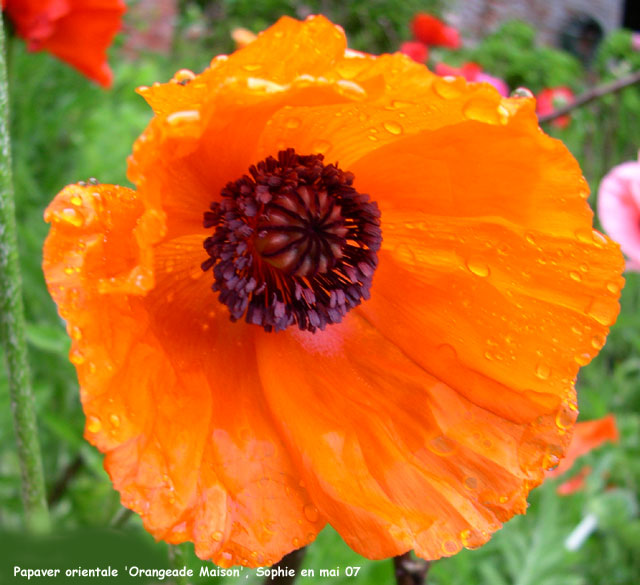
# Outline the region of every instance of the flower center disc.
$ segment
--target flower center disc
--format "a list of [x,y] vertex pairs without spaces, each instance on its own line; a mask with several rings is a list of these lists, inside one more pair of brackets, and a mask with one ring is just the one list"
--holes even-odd
[[202,265],[203,270],[213,269],[213,290],[220,293],[219,300],[228,307],[233,321],[245,317],[246,322],[261,325],[267,331],[279,331],[295,323],[300,329],[313,332],[340,321],[347,312],[369,296],[370,285],[377,263],[377,252],[381,246],[380,214],[377,204],[353,188],[353,174],[323,163],[323,155],[297,155],[292,148],[278,153],[278,158],[269,157],[249,169],[249,174],[227,185],[221,192],[222,199],[211,204],[204,216],[204,227],[215,228],[213,235],[205,239],[204,247],[209,257]]

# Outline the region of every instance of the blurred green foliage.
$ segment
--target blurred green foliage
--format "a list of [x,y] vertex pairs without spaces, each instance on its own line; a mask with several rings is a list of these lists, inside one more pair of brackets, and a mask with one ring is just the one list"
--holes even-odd
[[[94,176],[101,181],[126,184],[126,159],[132,144],[150,119],[150,110],[134,91],[136,86],[167,80],[180,67],[202,70],[215,54],[232,51],[229,30],[239,25],[257,32],[285,13],[299,18],[320,11],[347,29],[351,47],[372,52],[394,51],[409,35],[409,19],[418,10],[437,11],[445,4],[439,0],[395,2],[376,0],[294,2],[290,0],[228,0],[217,2],[183,1],[172,56],[145,55],[132,62],[122,58],[118,46],[112,51],[115,87],[105,92],[46,54],[27,54],[22,41],[12,41],[10,65],[14,168],[29,342],[46,475],[51,496],[53,521],[60,531],[108,527],[121,512],[118,496],[102,468],[101,456],[82,439],[84,422],[74,370],[66,358],[70,344],[45,287],[40,267],[42,243],[48,231],[41,214],[49,201],[65,184]],[[592,469],[583,492],[561,499],[554,492],[558,480],[548,482],[532,494],[530,512],[509,522],[487,546],[433,564],[428,583],[436,585],[632,585],[640,574],[640,519],[638,515],[640,483],[640,276],[631,273],[622,297],[620,317],[600,355],[580,373],[579,386],[581,418],[587,420],[615,413],[621,432],[620,444],[605,446],[581,459],[575,471],[587,463]],[[474,47],[457,52],[435,52],[451,64],[476,60],[487,73],[503,77],[512,88],[523,85],[537,91],[548,86],[567,85],[577,92],[640,67],[640,53],[631,52],[629,32],[617,31],[605,39],[589,72],[569,54],[537,45],[533,28],[523,23],[507,23]],[[634,158],[640,143],[640,91],[636,86],[574,112],[568,129],[546,128],[563,140],[580,161],[594,190],[605,172],[615,164]],[[19,479],[4,372],[0,374],[0,525],[6,530],[19,530],[21,523]],[[305,567],[362,566],[357,583],[392,582],[392,563],[367,561],[352,552],[332,529],[325,530],[308,552]],[[565,550],[564,541],[587,514],[596,515],[598,528],[575,553]],[[134,517],[122,529],[150,540]],[[190,545],[183,545],[191,566],[200,567]],[[344,577],[330,580],[337,585],[355,581]]]

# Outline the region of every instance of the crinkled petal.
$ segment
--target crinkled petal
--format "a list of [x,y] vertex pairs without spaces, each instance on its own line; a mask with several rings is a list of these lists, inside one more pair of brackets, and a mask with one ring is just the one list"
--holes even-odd
[[[478,547],[511,515],[524,512],[527,491],[541,481],[543,466],[561,453],[568,438],[556,425],[557,400],[546,402],[524,394],[518,402],[529,404],[528,416],[509,419],[480,405],[425,369],[355,311],[343,322],[315,335],[293,331],[275,336],[262,335],[258,340],[258,358],[265,394],[290,451],[296,454],[297,465],[314,502],[353,549],[369,558],[383,558],[414,549],[418,555],[432,559],[453,554],[463,546]],[[442,348],[439,358],[448,360],[448,367],[457,367],[454,357]],[[286,360],[286,377],[281,373]]]
[[[70,186],[53,201],[45,215],[53,227],[45,245],[43,270],[73,340],[71,358],[78,370],[83,405],[87,418],[85,437],[106,454],[105,466],[126,505],[140,514],[146,527],[154,536],[173,542],[194,541],[197,554],[224,566],[239,564],[253,566],[275,563],[286,553],[313,540],[325,522],[317,512],[309,519],[303,511],[313,506],[273,426],[258,378],[250,326],[230,323],[227,313],[210,291],[210,283],[200,268],[202,238],[189,236],[149,248],[153,240],[136,233],[144,223],[144,207],[131,190],[108,186]],[[140,281],[139,274],[147,274],[151,264],[153,273]]]

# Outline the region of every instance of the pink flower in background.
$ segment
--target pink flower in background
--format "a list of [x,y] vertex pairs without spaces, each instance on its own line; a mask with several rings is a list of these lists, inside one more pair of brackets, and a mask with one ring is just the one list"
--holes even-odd
[[598,195],[598,213],[601,224],[610,237],[619,243],[623,252],[627,257],[627,270],[640,270],[640,161],[622,163],[615,167],[605,176],[600,184]]
[[[552,113],[557,109],[574,102],[574,94],[568,87],[560,86],[559,87],[547,88],[541,91],[536,97],[537,103],[536,110],[539,116],[544,116]],[[557,118],[552,121],[550,125],[560,128],[566,128],[570,121],[570,116],[566,115]]]
[[461,43],[459,31],[453,27],[447,25],[436,17],[426,13],[417,13],[412,20],[411,25],[412,31],[415,39],[428,46],[441,46],[454,49],[461,47]]
[[424,44],[418,41],[409,41],[407,42],[403,42],[400,47],[400,52],[406,55],[415,61],[419,63],[424,63],[427,61],[429,52],[428,47]]
[[640,33],[637,32],[633,32],[631,36],[631,46],[634,51],[640,51]]
[[500,95],[507,97],[509,94],[509,89],[507,84],[501,79],[490,75],[482,71],[482,68],[477,63],[465,63],[459,68],[453,67],[443,63],[437,63],[435,69],[436,74],[443,76],[449,76],[462,77],[471,82],[481,82],[488,83],[496,88]]

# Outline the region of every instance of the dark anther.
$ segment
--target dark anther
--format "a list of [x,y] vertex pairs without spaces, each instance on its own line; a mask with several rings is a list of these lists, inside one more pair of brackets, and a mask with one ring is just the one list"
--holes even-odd
[[203,270],[213,269],[213,290],[219,293],[219,300],[229,308],[232,320],[244,319],[272,331],[279,331],[295,323],[302,330],[314,331],[340,321],[349,310],[368,297],[381,243],[380,214],[377,204],[353,188],[353,174],[323,163],[323,155],[297,155],[292,148],[278,153],[278,159],[270,157],[249,168],[249,174],[227,185],[221,192],[221,199],[212,203],[204,216],[204,227],[216,229],[203,243],[209,257],[202,265]]

